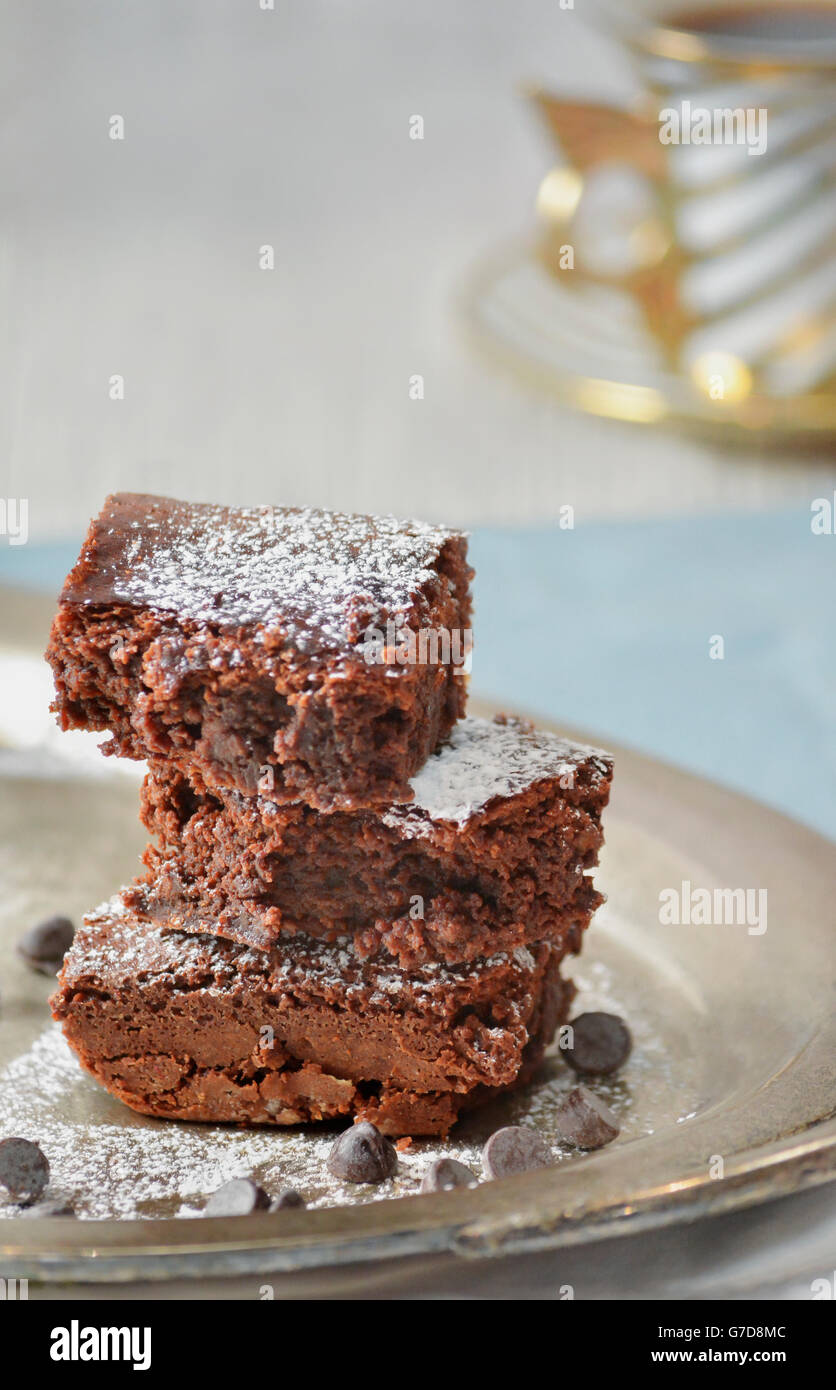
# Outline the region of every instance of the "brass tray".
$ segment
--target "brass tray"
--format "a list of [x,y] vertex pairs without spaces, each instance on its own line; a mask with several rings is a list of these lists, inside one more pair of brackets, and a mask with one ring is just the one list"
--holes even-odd
[[[523,1119],[550,1133],[555,1097],[574,1083],[557,1056],[528,1090],[472,1118],[449,1142],[416,1143],[402,1158],[399,1178],[382,1189],[346,1191],[329,1188],[322,1161],[331,1135],[167,1124],[131,1114],[70,1063],[45,1009],[51,982],[28,972],[13,951],[22,927],[50,911],[79,915],[132,875],[143,838],[136,820],[137,784],[129,778],[60,769],[40,754],[0,749],[0,1135],[26,1129],[50,1154],[55,1182],[91,1220],[0,1219],[0,1276],[45,1280],[124,1281],[276,1272],[447,1251],[473,1257],[569,1245],[738,1208],[824,1181],[836,1174],[836,1012],[834,1008],[833,846],[814,833],[743,797],[631,752],[619,749],[600,880],[609,896],[571,970],[582,989],[578,1007],[598,1004],[623,1010],[637,1036],[634,1056],[605,1094],[623,1117],[617,1143],[595,1155],[559,1154],[552,1169],[449,1194],[416,1196],[427,1155],[444,1151],[477,1165],[482,1138],[500,1123]],[[743,925],[670,926],[659,921],[659,891],[686,883],[699,887],[766,889],[768,930],[758,936]],[[254,1166],[270,1187],[289,1180],[305,1189],[310,1209],[228,1220],[197,1217],[202,1197],[225,1176]],[[184,1156],[192,1152],[196,1186],[183,1191]],[[127,1204],[131,1218],[107,1217]]]

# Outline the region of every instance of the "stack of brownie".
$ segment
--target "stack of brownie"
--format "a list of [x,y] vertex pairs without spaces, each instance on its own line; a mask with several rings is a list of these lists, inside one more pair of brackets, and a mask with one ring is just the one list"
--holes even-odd
[[601,901],[588,873],[597,861],[613,765],[606,755],[513,720],[465,718],[466,677],[461,658],[471,620],[466,538],[442,527],[302,509],[227,509],[122,493],[107,500],[64,587],[49,646],[62,726],[111,731],[103,752],[147,761],[141,817],[154,838],[145,853],[146,874],[88,917],[66,959],[52,1006],[81,1062],[110,1092],[141,1113],[174,1119],[286,1125],[360,1115],[391,1135],[445,1134],[462,1111],[529,1077],[569,1007],[573,988],[558,972]]

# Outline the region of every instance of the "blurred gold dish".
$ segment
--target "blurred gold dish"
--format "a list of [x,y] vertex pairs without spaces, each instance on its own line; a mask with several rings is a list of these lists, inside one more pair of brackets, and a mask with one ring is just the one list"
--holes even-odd
[[530,246],[516,247],[477,269],[466,295],[467,320],[477,344],[582,410],[638,423],[674,423],[721,434],[725,440],[817,440],[836,431],[836,4],[705,4],[691,11],[657,0],[630,7],[598,0],[593,15],[627,50],[637,71],[641,95],[630,110],[566,98],[540,87],[529,94],[559,152],[560,162],[545,174],[536,199],[542,230]]

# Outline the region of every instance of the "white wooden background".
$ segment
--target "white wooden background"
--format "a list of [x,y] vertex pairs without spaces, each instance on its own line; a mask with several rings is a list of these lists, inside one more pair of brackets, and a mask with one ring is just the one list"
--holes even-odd
[[[567,499],[588,516],[775,505],[791,498],[806,504],[825,489],[821,469],[793,461],[735,461],[696,445],[577,418],[476,363],[456,332],[450,300],[472,258],[531,225],[534,191],[550,160],[547,145],[521,94],[522,81],[540,78],[579,93],[628,94],[627,70],[613,46],[584,26],[586,0],[563,12],[554,0],[279,0],[271,13],[254,0],[2,0],[0,59],[0,378],[0,496],[29,496],[32,540],[79,531],[106,491],[121,486],[217,500],[295,502],[426,515],[464,522],[545,520]],[[425,400],[410,401],[406,383],[413,372],[425,376]],[[258,270],[258,247],[275,245],[276,270]],[[114,373],[125,377],[125,400],[110,401],[107,384]],[[423,143],[407,138],[413,113],[426,121]],[[124,116],[125,141],[108,139],[108,120]]]

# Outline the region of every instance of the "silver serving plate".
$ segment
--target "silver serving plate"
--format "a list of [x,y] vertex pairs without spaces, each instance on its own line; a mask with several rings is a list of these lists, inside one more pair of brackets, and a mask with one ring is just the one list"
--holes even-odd
[[[45,1280],[134,1281],[293,1271],[448,1251],[472,1257],[566,1246],[732,1210],[825,1181],[836,1174],[836,1016],[834,1009],[833,846],[814,833],[736,794],[626,750],[616,750],[616,775],[599,880],[609,896],[571,970],[581,989],[577,1009],[599,1006],[622,1010],[634,1030],[637,1047],[620,1077],[599,1089],[623,1120],[619,1141],[596,1154],[571,1155],[555,1146],[555,1168],[440,1195],[417,1195],[421,1173],[430,1155],[449,1152],[479,1169],[479,1145],[498,1124],[525,1121],[552,1138],[555,1100],[575,1082],[557,1053],[531,1087],[470,1117],[449,1141],[416,1142],[402,1157],[399,1177],[381,1189],[335,1187],[323,1165],[331,1134],[170,1124],[133,1115],[78,1070],[50,1024],[46,1002],[51,982],[33,974],[17,959],[13,944],[26,925],[56,910],[78,917],[134,873],[143,838],[136,819],[137,781],[56,764],[41,751],[0,750],[0,1134],[24,1132],[41,1141],[52,1162],[52,1187],[73,1199],[83,1219],[0,1219],[0,1276]],[[743,925],[663,925],[659,919],[659,891],[687,883],[698,886],[767,890],[767,931],[759,936]],[[273,1189],[289,1182],[305,1191],[310,1208],[234,1219],[199,1217],[203,1197],[227,1175],[252,1170]],[[16,635],[6,621],[0,656],[39,641],[44,605],[32,601]]]

